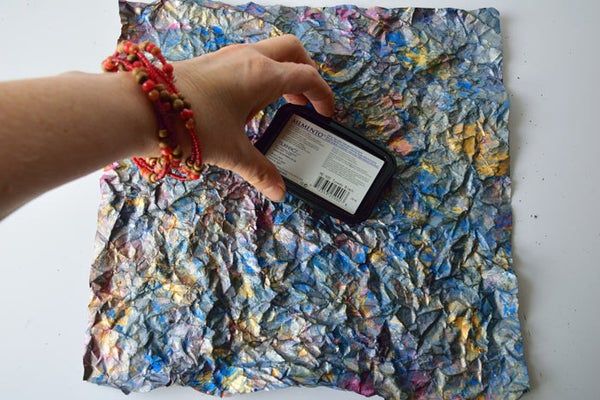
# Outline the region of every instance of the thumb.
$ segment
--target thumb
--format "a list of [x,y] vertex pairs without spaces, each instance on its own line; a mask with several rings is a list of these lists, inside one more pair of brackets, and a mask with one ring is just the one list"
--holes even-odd
[[255,148],[249,140],[244,140],[240,148],[237,160],[231,170],[236,173],[271,200],[278,202],[283,201],[285,194],[285,184],[280,174],[277,169],[260,151]]

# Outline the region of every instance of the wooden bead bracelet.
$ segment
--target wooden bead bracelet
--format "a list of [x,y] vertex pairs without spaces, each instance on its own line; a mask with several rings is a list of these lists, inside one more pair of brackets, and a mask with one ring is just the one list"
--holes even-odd
[[[142,175],[151,182],[156,182],[166,176],[170,176],[181,181],[198,179],[202,164],[202,156],[201,147],[196,132],[194,116],[190,103],[179,92],[174,84],[173,65],[167,62],[158,46],[151,42],[144,42],[137,44],[128,41],[124,41],[119,43],[114,54],[105,59],[101,65],[106,72],[130,71],[152,104],[156,115],[159,128],[158,137],[161,156],[148,158],[134,157],[133,161],[139,169]],[[176,143],[174,125],[178,119],[182,121],[191,142],[191,155],[182,162],[183,153],[181,147]]]

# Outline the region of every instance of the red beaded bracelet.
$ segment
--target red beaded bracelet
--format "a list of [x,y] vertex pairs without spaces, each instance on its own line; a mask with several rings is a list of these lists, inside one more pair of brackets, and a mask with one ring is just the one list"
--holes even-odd
[[[132,72],[136,80],[153,105],[159,128],[158,133],[161,156],[148,158],[133,157],[133,161],[138,167],[142,175],[151,182],[156,182],[166,176],[170,176],[181,181],[198,179],[202,164],[202,156],[201,147],[196,133],[194,115],[190,105],[178,91],[174,84],[173,65],[167,62],[158,46],[150,42],[144,42],[136,44],[126,40],[118,44],[117,50],[102,63],[103,69],[107,72],[128,71]],[[191,155],[182,163],[183,154],[180,146],[176,144],[173,125],[178,119],[182,120],[191,142]]]

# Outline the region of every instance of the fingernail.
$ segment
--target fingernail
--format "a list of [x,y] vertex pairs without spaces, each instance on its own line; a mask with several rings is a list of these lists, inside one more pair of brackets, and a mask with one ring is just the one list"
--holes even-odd
[[282,184],[277,184],[277,185],[269,187],[269,188],[265,190],[265,194],[266,194],[268,198],[275,202],[281,202],[284,200],[285,196],[285,186]]

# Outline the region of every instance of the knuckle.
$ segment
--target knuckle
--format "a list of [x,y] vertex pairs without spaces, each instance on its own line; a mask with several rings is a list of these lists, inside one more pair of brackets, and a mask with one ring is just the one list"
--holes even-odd
[[[285,71],[285,75],[287,75],[283,77],[283,80],[296,81],[305,81],[307,76],[306,73],[305,68],[302,64],[297,64],[293,66],[295,67]],[[281,83],[284,84],[284,82]]]
[[271,60],[268,58],[259,54],[254,54],[254,57],[248,57],[248,64],[250,71],[254,74],[268,74],[271,72],[273,64]]
[[292,34],[286,34],[283,36],[286,41],[287,41],[293,46],[302,48],[304,47],[302,43],[298,37]]
[[320,79],[320,75],[319,73],[313,66],[305,64],[299,64],[300,73],[305,75],[312,80]]
[[309,66],[310,72],[313,78],[317,79],[321,79],[321,76],[318,70],[312,66]]

